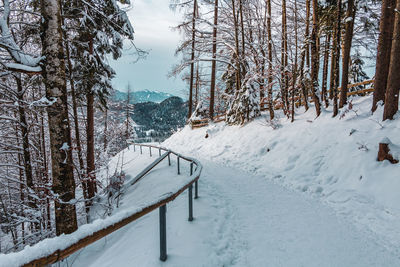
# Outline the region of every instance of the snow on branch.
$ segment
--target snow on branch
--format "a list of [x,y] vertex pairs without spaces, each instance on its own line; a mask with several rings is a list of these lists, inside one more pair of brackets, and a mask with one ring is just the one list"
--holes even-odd
[[10,4],[9,0],[4,0],[4,5],[3,16],[0,16],[0,47],[6,49],[13,59],[17,62],[18,66],[13,66],[15,71],[19,70],[25,73],[27,68],[34,68],[35,73],[41,71],[39,64],[43,57],[35,57],[24,52],[20,48],[15,41],[11,32],[9,26],[8,22],[10,14]]

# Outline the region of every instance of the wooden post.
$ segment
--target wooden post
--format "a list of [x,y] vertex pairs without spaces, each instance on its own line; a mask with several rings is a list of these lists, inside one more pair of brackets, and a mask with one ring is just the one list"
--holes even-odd
[[193,187],[192,183],[189,187],[188,193],[189,201],[189,214],[188,221],[193,221],[193,196],[192,192]]
[[167,250],[166,231],[166,205],[164,205],[159,208],[159,209],[160,237],[160,260],[162,261],[166,261],[167,259]]

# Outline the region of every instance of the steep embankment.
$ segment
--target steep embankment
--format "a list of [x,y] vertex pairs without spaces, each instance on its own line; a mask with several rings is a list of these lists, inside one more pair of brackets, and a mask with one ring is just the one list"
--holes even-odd
[[396,253],[400,254],[400,209],[398,205],[400,201],[400,164],[392,165],[388,161],[376,162],[378,143],[386,136],[395,144],[400,144],[400,120],[381,122],[382,107],[373,116],[370,112],[371,97],[353,99],[353,108],[345,113],[343,118],[332,118],[331,110],[324,111],[319,118],[315,119],[315,112],[312,108],[307,112],[299,112],[293,124],[282,115],[272,125],[266,121],[266,115],[242,127],[234,126],[228,127],[221,123],[194,130],[187,127],[167,140],[164,145],[178,151],[221,164],[241,169],[252,174],[260,175],[279,184],[319,199],[333,208],[338,214],[355,223],[358,229],[373,237],[377,242]]

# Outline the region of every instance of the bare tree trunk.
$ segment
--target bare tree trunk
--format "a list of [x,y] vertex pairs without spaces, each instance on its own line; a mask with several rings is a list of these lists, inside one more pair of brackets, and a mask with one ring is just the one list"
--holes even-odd
[[105,151],[107,150],[108,142],[108,136],[107,138],[108,131],[108,107],[106,107],[104,113],[104,139],[103,150]]
[[348,81],[349,67],[350,59],[350,55],[353,36],[354,21],[356,12],[356,8],[353,0],[348,0],[348,5],[346,13],[345,24],[344,48],[343,53],[342,75],[339,108],[342,108],[347,102],[347,97],[348,87],[347,89]]
[[15,78],[17,84],[18,98],[19,102],[18,107],[18,111],[20,119],[20,123],[22,140],[23,152],[24,172],[26,180],[26,183],[28,187],[28,205],[32,208],[36,208],[36,204],[34,199],[30,196],[29,192],[30,190],[34,191],[34,185],[32,172],[31,155],[29,145],[29,137],[28,126],[24,107],[23,98],[24,93],[23,91],[21,78],[21,74],[17,74]]
[[[335,64],[336,62],[335,57],[337,48],[336,47],[336,40],[335,29],[332,34],[333,36],[332,40],[331,53],[330,75],[329,92],[329,99],[331,99],[331,101],[334,97],[334,93],[335,75]],[[336,29],[336,25],[334,28]]]
[[76,209],[74,204],[68,203],[75,198],[75,182],[73,172],[71,146],[71,140],[68,114],[67,93],[65,74],[64,52],[62,43],[61,16],[60,2],[51,0],[41,0],[42,29],[42,46],[45,57],[43,67],[43,75],[46,88],[46,98],[55,102],[47,107],[49,125],[53,184],[53,192],[59,196],[55,201],[55,209],[56,231],[56,235],[72,233],[77,229]]
[[306,51],[306,55],[305,53],[306,61],[306,66],[309,70],[310,66],[310,44],[309,46],[310,40],[310,35],[309,31],[310,25],[310,18],[311,14],[310,7],[310,0],[306,0],[306,24],[305,33]]
[[77,108],[77,101],[76,97],[75,84],[73,79],[72,70],[72,65],[70,53],[69,45],[67,40],[65,40],[66,57],[69,71],[69,80],[71,92],[72,103],[73,115],[75,135],[76,147],[79,165],[78,175],[80,180],[81,180],[83,196],[85,200],[85,205],[87,214],[89,212],[88,193],[88,184],[86,179],[84,163],[82,154],[82,150],[80,134],[79,125],[79,120]]
[[[87,163],[87,176],[88,194],[88,198],[92,199],[97,191],[96,181],[95,164],[95,149],[94,126],[94,93],[92,89],[92,77],[89,77],[89,81],[87,85],[88,86],[86,94],[87,108],[87,134],[86,132],[87,140],[87,155],[86,159]],[[93,40],[90,36],[89,43],[89,52],[92,56],[94,54],[93,47]],[[92,72],[89,74],[92,75]]]
[[236,94],[239,93],[241,85],[241,80],[240,61],[240,57],[239,40],[238,27],[237,16],[235,6],[235,0],[232,0],[232,9],[234,22],[235,36],[235,41],[236,49],[235,53],[236,61]]
[[313,26],[311,39],[312,43],[311,44],[311,52],[312,60],[311,69],[312,89],[311,89],[314,102],[316,110],[317,117],[319,116],[321,111],[319,95],[318,82],[319,57],[319,50],[317,45],[318,31],[318,0],[313,0]]
[[307,73],[309,68],[310,62],[309,57],[310,59],[309,52],[309,37],[310,39],[309,33],[310,11],[310,0],[306,0],[306,22],[305,37],[304,35],[305,42],[303,50],[301,54],[300,73],[301,88],[304,101],[305,110],[307,111],[309,109],[308,102],[308,84],[306,84],[304,75],[305,65],[307,68]]
[[325,103],[325,104],[326,109],[329,105],[329,103],[327,95],[327,79],[328,71],[329,53],[329,49],[331,37],[331,33],[327,33],[325,40],[325,45],[324,58],[323,67],[322,86],[322,101],[326,102]]
[[88,194],[88,198],[91,199],[95,196],[96,189],[96,185],[95,178],[96,180],[95,167],[95,160],[94,155],[95,151],[94,146],[94,95],[91,90],[86,93],[87,107],[87,158],[86,156],[87,164],[87,176]]
[[268,45],[268,102],[270,117],[271,120],[274,119],[274,109],[272,95],[272,84],[273,80],[272,69],[272,43],[271,22],[271,15],[272,17],[271,10],[271,0],[267,0],[267,7],[268,11],[267,22]]
[[[241,30],[242,48],[242,57],[240,58],[244,59],[245,57],[245,47],[244,26],[243,11],[243,7],[242,0],[239,0],[239,9],[241,25]],[[243,73],[242,76],[245,76]]]
[[335,67],[334,71],[335,75],[334,79],[333,96],[333,117],[337,116],[338,112],[338,88],[340,77],[339,68],[340,56],[341,44],[340,46],[341,40],[341,22],[342,2],[341,0],[337,0],[337,22],[335,35],[336,35],[335,41],[335,45],[334,46],[336,50],[335,53]]
[[214,103],[215,93],[216,73],[216,65],[217,35],[218,15],[218,0],[215,0],[214,9],[214,19],[213,36],[212,57],[212,63],[211,78],[210,99],[210,109],[209,111],[210,115],[210,119],[213,120],[214,116]]
[[192,114],[193,110],[193,92],[194,72],[194,67],[195,47],[195,30],[196,16],[197,4],[197,0],[194,0],[193,6],[192,25],[192,43],[191,58],[190,77],[189,99],[189,109],[188,118],[190,118]]
[[199,62],[197,62],[196,67],[196,73],[195,90],[194,107],[198,107],[197,106],[199,99],[200,82],[199,66]]
[[291,122],[294,122],[294,118],[295,100],[296,91],[297,81],[297,68],[298,60],[297,62],[298,52],[298,38],[297,23],[298,25],[297,18],[297,0],[295,0],[294,3],[294,14],[295,26],[294,24],[295,30],[295,60],[293,74],[293,80],[292,95],[292,99],[291,108],[292,106],[291,113]]
[[400,0],[397,0],[396,8],[395,9],[396,11],[393,35],[393,38],[391,50],[391,57],[389,69],[389,74],[387,82],[387,86],[385,98],[385,104],[384,109],[383,120],[390,119],[391,121],[396,113],[397,113],[399,104],[400,78],[400,42]]
[[287,40],[288,36],[287,35],[287,21],[286,17],[287,13],[286,6],[286,0],[282,0],[282,32],[281,53],[281,92],[283,105],[285,114],[289,117],[289,112],[290,108],[288,98],[288,77],[287,73],[288,57],[287,48],[288,50]]
[[375,77],[373,99],[373,103],[371,109],[373,113],[377,107],[377,102],[385,100],[385,96],[387,85],[387,80],[389,71],[390,57],[392,42],[394,23],[395,15],[394,8],[397,0],[382,0],[382,6],[380,24],[380,31],[377,54]]

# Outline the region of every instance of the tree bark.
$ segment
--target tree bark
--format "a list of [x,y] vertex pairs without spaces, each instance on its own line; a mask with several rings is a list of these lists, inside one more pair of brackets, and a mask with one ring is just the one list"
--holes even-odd
[[215,0],[214,9],[214,20],[213,35],[212,56],[213,61],[212,62],[211,78],[210,99],[210,109],[209,111],[210,115],[210,119],[213,120],[214,116],[214,103],[215,93],[216,73],[216,63],[217,37],[218,14],[218,0]]
[[318,82],[319,57],[319,50],[317,44],[318,44],[317,40],[318,36],[318,0],[313,0],[313,25],[311,39],[311,55],[312,59],[311,70],[312,88],[311,89],[314,102],[316,110],[317,117],[320,115],[321,111],[319,95]]
[[193,111],[193,92],[194,72],[194,67],[195,47],[195,30],[196,14],[197,4],[197,0],[194,0],[193,6],[192,25],[192,43],[190,72],[190,80],[189,97],[189,101],[188,103],[189,107],[188,120],[191,116]]
[[373,98],[373,103],[371,109],[373,113],[377,108],[377,104],[380,100],[384,102],[387,85],[387,80],[389,71],[390,57],[392,42],[395,15],[394,8],[397,0],[383,0],[382,3],[381,15],[380,24],[380,32],[377,51],[376,67]]
[[295,30],[295,58],[293,74],[293,84],[292,91],[291,110],[291,122],[294,122],[295,99],[297,82],[297,71],[298,59],[297,61],[298,53],[298,38],[297,23],[298,25],[297,18],[297,0],[295,0],[294,3],[294,14],[295,26],[294,24]]
[[29,192],[30,190],[34,191],[34,185],[32,172],[31,155],[29,145],[29,137],[28,126],[24,107],[23,98],[24,93],[23,91],[21,78],[21,74],[17,74],[15,78],[17,85],[18,101],[19,99],[18,107],[18,111],[20,119],[20,123],[22,140],[23,152],[24,171],[27,187],[28,185],[28,205],[32,208],[36,208],[35,201],[32,197]]
[[60,2],[51,0],[41,0],[42,30],[42,48],[45,58],[42,65],[44,81],[46,88],[46,98],[55,102],[47,107],[50,136],[51,158],[52,166],[53,188],[54,193],[58,196],[55,200],[55,209],[56,235],[72,233],[77,229],[76,209],[74,204],[68,203],[75,198],[75,182],[73,173],[70,129],[69,124],[65,67],[62,41]]
[[240,61],[240,55],[239,40],[238,25],[236,12],[235,5],[235,0],[232,0],[232,10],[234,22],[235,36],[235,43],[236,49],[235,53],[236,63],[236,94],[238,94],[240,90],[241,86],[241,80]]
[[[93,78],[89,77],[89,80],[87,84],[86,94],[87,108],[87,134],[86,132],[87,138],[87,155],[86,159],[87,163],[87,173],[88,199],[92,199],[97,191],[96,181],[95,164],[95,149],[94,126],[94,93],[92,89],[93,85],[92,82]],[[94,54],[93,47],[93,40],[90,36],[89,43],[89,52],[92,56]],[[92,72],[91,70],[89,76],[92,76]]]
[[308,70],[310,67],[310,47],[309,45],[310,41],[310,35],[309,31],[310,25],[310,12],[311,14],[310,7],[310,0],[306,0],[306,21],[305,36],[306,48],[305,52],[306,66]]
[[338,88],[340,77],[339,67],[341,44],[340,46],[341,40],[341,22],[342,2],[341,0],[337,0],[337,22],[335,36],[336,34],[335,41],[335,67],[334,71],[335,75],[334,76],[333,97],[333,117],[336,117],[338,113]]
[[334,26],[334,29],[332,34],[333,36],[332,40],[331,53],[330,75],[329,90],[329,99],[333,100],[332,99],[334,98],[334,94],[335,76],[335,66],[336,62],[335,57],[337,48],[336,47],[336,26]]
[[271,22],[271,15],[272,17],[271,10],[271,0],[267,0],[267,7],[268,11],[267,24],[268,45],[268,104],[269,108],[270,118],[272,121],[274,118],[274,109],[272,95],[272,89],[273,83],[272,85],[273,80],[272,65],[272,43]]
[[322,101],[325,102],[325,107],[327,108],[329,105],[329,103],[327,95],[327,77],[328,75],[329,49],[331,37],[331,33],[327,33],[325,40],[325,44],[324,59],[323,66],[322,85]]
[[286,0],[282,0],[282,31],[281,54],[281,93],[284,110],[285,114],[289,117],[289,112],[290,108],[288,98],[288,77],[287,73],[288,57],[287,30],[287,21]]
[[343,58],[342,71],[341,90],[340,97],[339,108],[342,108],[347,102],[347,97],[348,87],[347,89],[349,71],[350,55],[352,43],[353,36],[354,22],[356,11],[354,0],[348,0],[348,5],[346,13],[345,22],[345,32],[344,41]]
[[395,9],[396,11],[393,35],[393,39],[391,49],[391,57],[389,69],[389,73],[387,82],[387,86],[385,98],[385,104],[384,108],[383,121],[388,119],[392,120],[395,114],[397,113],[399,104],[400,78],[400,0],[397,0],[396,8]]

